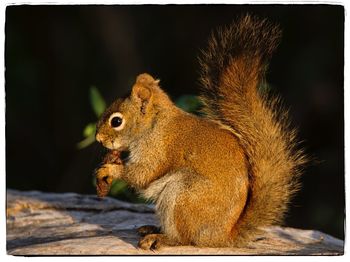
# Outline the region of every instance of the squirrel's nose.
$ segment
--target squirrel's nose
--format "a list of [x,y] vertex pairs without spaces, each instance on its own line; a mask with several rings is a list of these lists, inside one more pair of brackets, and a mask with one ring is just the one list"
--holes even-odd
[[98,132],[95,137],[98,142],[101,143],[102,143],[102,137]]

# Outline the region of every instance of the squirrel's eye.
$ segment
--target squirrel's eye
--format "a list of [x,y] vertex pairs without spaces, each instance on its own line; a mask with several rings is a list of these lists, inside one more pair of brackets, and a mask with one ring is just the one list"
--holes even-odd
[[123,115],[121,113],[117,112],[118,113],[114,113],[110,116],[109,121],[111,127],[116,130],[121,130],[124,126],[125,120],[124,122]]
[[120,117],[116,116],[115,118],[114,116],[111,120],[111,125],[113,128],[118,127],[122,124],[122,119]]

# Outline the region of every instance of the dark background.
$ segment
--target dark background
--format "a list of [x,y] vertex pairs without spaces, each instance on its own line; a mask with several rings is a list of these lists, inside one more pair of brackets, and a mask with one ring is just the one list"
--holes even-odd
[[11,6],[6,8],[6,52],[5,56],[6,98],[6,182],[8,188],[59,192],[96,193],[92,181],[92,174],[101,157],[101,147],[95,143],[87,148],[78,151],[76,144],[83,139],[82,132],[87,123],[97,121],[89,102],[89,87],[95,84],[109,103],[129,89],[138,73],[149,72],[160,78],[163,88],[175,99],[184,94],[198,94],[198,62],[196,57],[205,46],[211,30],[221,25],[227,25],[238,15],[249,12],[265,17],[280,24],[283,30],[283,38],[280,46],[273,58],[267,78],[273,89],[283,97],[286,105],[291,108],[291,116],[294,125],[299,127],[301,140],[305,141],[306,152],[318,161],[307,167],[302,179],[303,187],[293,203],[285,225],[302,228],[317,229],[344,239],[344,106],[343,102],[344,30],[344,10],[342,6],[319,5],[197,5],[179,6],[170,5],[166,6]]

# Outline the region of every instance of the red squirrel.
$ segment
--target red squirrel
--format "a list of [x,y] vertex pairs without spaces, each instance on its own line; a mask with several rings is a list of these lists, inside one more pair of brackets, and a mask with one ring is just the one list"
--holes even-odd
[[[143,249],[156,249],[163,246],[186,245],[213,247],[241,246],[254,239],[263,227],[281,222],[291,198],[297,190],[301,167],[307,161],[302,150],[297,148],[296,132],[289,127],[287,112],[281,108],[279,99],[259,91],[259,86],[265,83],[264,76],[271,56],[279,41],[281,33],[279,27],[266,20],[246,15],[227,28],[212,34],[208,47],[200,59],[202,88],[200,94],[200,99],[203,104],[202,117],[190,114],[176,107],[159,85],[159,81],[148,74],[142,74],[138,76],[129,96],[123,99],[118,99],[104,112],[97,125],[96,140],[114,152],[114,160],[103,164],[97,172],[98,184],[105,186],[100,195],[105,195],[112,180],[123,179],[146,198],[154,201],[160,222],[160,228],[150,226],[140,227],[139,232],[142,236],[138,246]],[[114,161],[120,155],[114,151],[121,152],[126,149],[130,154],[126,161]]]

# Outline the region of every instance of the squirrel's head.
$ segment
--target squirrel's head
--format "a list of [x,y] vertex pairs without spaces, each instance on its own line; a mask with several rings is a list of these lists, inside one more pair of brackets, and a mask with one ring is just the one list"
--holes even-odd
[[118,99],[111,104],[102,115],[97,125],[96,140],[101,143],[107,148],[122,151],[120,150],[125,150],[130,146],[132,142],[136,141],[141,138],[145,133],[150,132],[157,124],[159,112],[167,110],[171,108],[172,102],[159,86],[159,80],[156,80],[148,74],[140,74],[137,78],[130,95],[123,99]]

